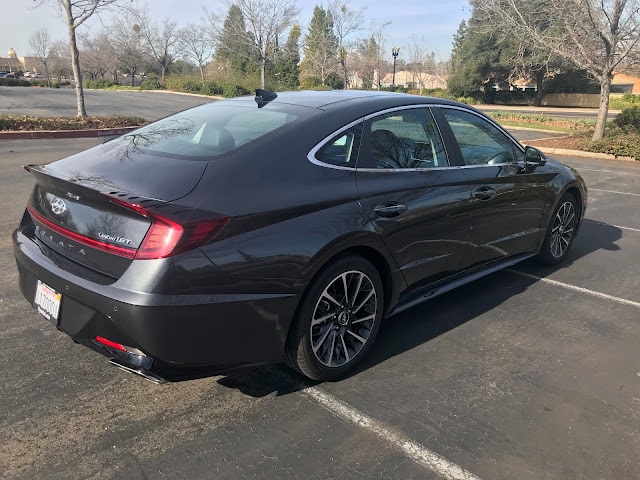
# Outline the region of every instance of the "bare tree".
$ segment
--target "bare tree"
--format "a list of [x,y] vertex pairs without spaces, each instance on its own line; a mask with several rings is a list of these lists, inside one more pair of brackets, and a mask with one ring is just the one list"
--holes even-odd
[[49,67],[52,77],[56,78],[61,83],[65,78],[70,78],[73,74],[71,67],[71,61],[68,43],[63,40],[58,40],[53,42],[50,51]]
[[212,58],[214,47],[208,35],[205,26],[201,24],[190,24],[181,29],[179,33],[178,40],[181,50],[185,57],[196,63],[199,68],[203,85],[205,81],[204,72],[204,65]]
[[390,21],[382,22],[374,20],[371,25],[372,37],[375,41],[376,48],[374,50],[373,48],[371,61],[374,66],[374,80],[377,90],[381,90],[381,84],[383,76],[383,69],[387,70],[388,63],[384,59],[384,53],[386,49],[386,40],[387,36],[385,32],[386,28],[392,23]]
[[348,89],[347,61],[349,52],[353,44],[348,42],[348,38],[353,34],[363,29],[364,19],[364,14],[366,10],[366,6],[357,9],[353,9],[350,4],[350,0],[330,0],[328,10],[331,12],[335,31],[338,42],[338,53],[339,59],[343,72],[344,89]]
[[130,76],[130,85],[134,86],[135,80],[135,76],[147,62],[149,58],[140,34],[140,29],[134,21],[133,16],[128,13],[117,18],[109,27],[109,36],[115,57],[120,67],[127,71]]
[[72,67],[76,87],[77,111],[77,116],[82,117],[86,116],[86,111],[84,101],[84,95],[82,85],[82,79],[76,33],[77,28],[93,15],[117,3],[120,0],[37,0],[37,7],[46,4],[53,7],[57,7],[61,9],[67,25]]
[[83,36],[79,38],[81,46],[80,52],[83,59],[83,70],[89,73],[92,79],[105,78],[106,73],[112,73],[117,67],[117,61],[115,57],[115,53],[111,44],[111,40],[106,30],[104,30],[94,36]]
[[[266,64],[272,61],[278,46],[284,43],[285,37],[299,12],[295,0],[238,0],[234,2],[229,1],[227,5],[235,4],[242,13],[246,32],[235,32],[239,35],[248,33],[253,45],[252,51],[254,51],[261,73],[261,88],[265,89]],[[219,41],[223,32],[223,18],[211,12],[207,12],[207,17],[209,22],[210,32],[215,42]]]
[[151,18],[148,8],[145,4],[145,7],[141,8],[132,9],[133,17],[140,29],[139,31],[140,37],[145,43],[148,51],[160,68],[161,74],[161,80],[164,82],[166,71],[172,60],[172,55],[174,47],[178,41],[178,29],[177,24],[167,17],[162,20],[159,24]]
[[525,43],[537,49],[544,50],[557,57],[571,63],[580,69],[584,69],[600,83],[600,102],[597,122],[593,137],[594,141],[603,138],[606,124],[613,71],[636,49],[640,40],[640,0],[530,0],[526,2],[519,0],[473,0],[472,5],[483,15],[482,20],[497,26],[504,31],[508,31]]
[[29,43],[33,56],[37,57],[43,68],[47,82],[49,87],[51,87],[51,82],[49,70],[49,59],[51,52],[51,48],[52,44],[49,32],[47,28],[41,27],[36,30],[29,39]]
[[407,68],[411,71],[415,81],[416,81],[416,87],[419,88],[421,95],[427,81],[431,75],[434,75],[435,65],[435,54],[426,48],[424,37],[418,39],[415,35],[411,37],[411,42],[408,48],[409,62],[408,60]]

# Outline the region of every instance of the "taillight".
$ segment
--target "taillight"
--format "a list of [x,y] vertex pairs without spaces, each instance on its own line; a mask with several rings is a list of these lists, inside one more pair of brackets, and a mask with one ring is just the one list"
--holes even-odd
[[229,221],[229,216],[219,216],[214,219],[205,219],[178,223],[175,221],[159,215],[138,204],[133,204],[107,195],[112,202],[151,219],[152,223],[134,257],[136,259],[157,259],[164,258],[201,247],[215,237]]
[[152,217],[152,223],[136,254],[134,258],[139,259],[150,259],[163,258],[171,255],[178,243],[183,233],[183,228],[178,224],[169,220],[157,217]]

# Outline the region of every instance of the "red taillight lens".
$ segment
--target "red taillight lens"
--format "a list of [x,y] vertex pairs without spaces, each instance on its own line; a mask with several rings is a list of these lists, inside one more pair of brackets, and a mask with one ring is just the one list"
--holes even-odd
[[203,246],[219,233],[231,218],[221,216],[217,218],[179,223],[157,214],[138,204],[134,204],[109,196],[112,202],[151,219],[152,223],[135,255],[134,259],[159,259],[185,252]]
[[126,348],[122,345],[104,338],[96,335],[95,340],[98,342],[113,348],[117,350],[127,352]]
[[163,258],[171,255],[179,241],[183,233],[183,228],[178,224],[163,218],[156,217],[152,217],[152,223],[136,254],[134,258],[139,259],[152,259]]

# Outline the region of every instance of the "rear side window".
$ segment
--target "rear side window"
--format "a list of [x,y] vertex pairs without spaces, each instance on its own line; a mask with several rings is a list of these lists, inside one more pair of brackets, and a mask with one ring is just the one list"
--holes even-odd
[[360,124],[338,134],[321,147],[315,155],[316,159],[324,163],[335,165],[355,168],[361,137],[362,125]]
[[371,130],[369,136],[369,143],[374,159],[376,168],[383,169],[397,169],[430,168],[447,166],[447,161],[443,144],[440,135],[430,111],[426,108],[419,108],[415,109],[403,109],[376,117],[371,122]]
[[290,105],[270,104],[262,108],[247,103],[235,102],[216,102],[184,111],[153,123],[112,141],[117,145],[129,149],[148,150],[158,154],[164,154],[208,160],[213,157],[225,154],[252,142],[285,126],[314,114],[314,110]]

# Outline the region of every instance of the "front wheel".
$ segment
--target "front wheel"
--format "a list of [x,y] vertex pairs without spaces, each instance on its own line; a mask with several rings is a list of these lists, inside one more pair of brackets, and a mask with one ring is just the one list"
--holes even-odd
[[565,193],[561,198],[551,220],[540,252],[536,259],[541,263],[549,265],[555,265],[564,259],[573,241],[577,225],[577,204],[574,196],[569,193]]
[[382,284],[379,273],[371,263],[362,257],[355,255],[348,255],[337,259],[322,270],[311,283],[302,300],[289,337],[285,353],[285,360],[288,365],[313,380],[326,381],[336,380],[354,367],[371,347],[381,322],[384,302]]

